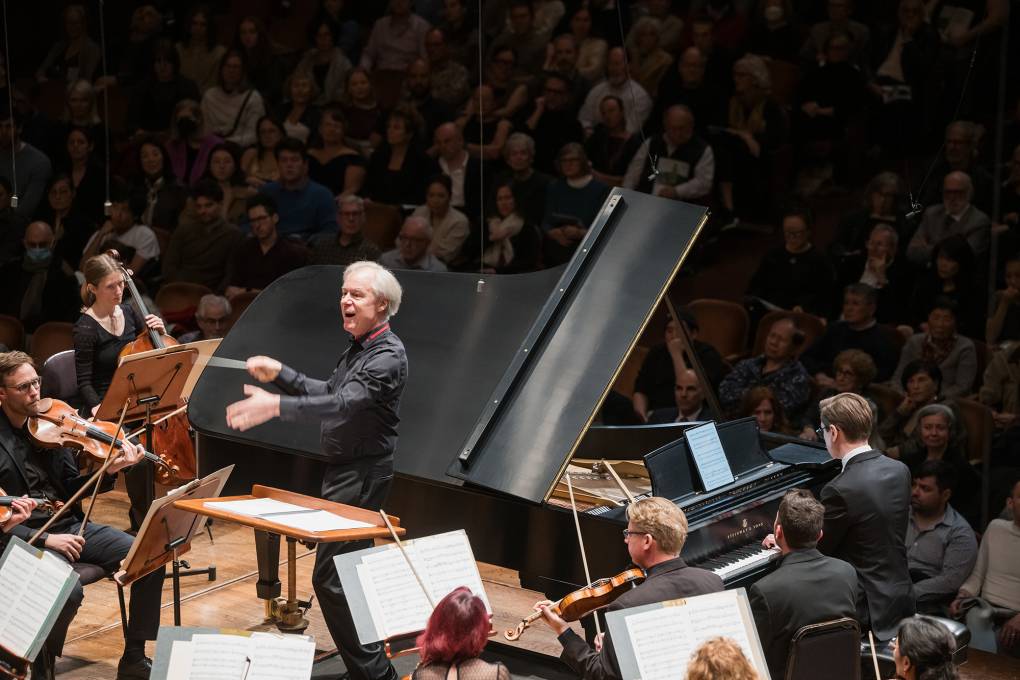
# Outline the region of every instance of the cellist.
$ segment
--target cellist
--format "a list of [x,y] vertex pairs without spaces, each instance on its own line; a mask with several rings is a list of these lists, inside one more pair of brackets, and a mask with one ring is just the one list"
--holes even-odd
[[[644,582],[622,595],[606,608],[607,612],[675,599],[722,591],[723,583],[720,577],[711,571],[689,566],[679,556],[687,537],[687,520],[682,510],[669,500],[661,497],[650,497],[637,500],[627,506],[628,524],[622,535],[632,562],[647,572]],[[560,658],[585,680],[621,680],[621,674],[609,632],[602,642],[597,639],[595,650],[572,630],[567,623],[550,608],[551,601],[540,601],[534,607],[541,612],[545,621],[556,633],[563,648]]]
[[[77,382],[82,403],[80,413],[85,417],[93,416],[110,386],[113,375],[119,363],[119,355],[123,347],[131,342],[147,327],[163,334],[165,329],[162,321],[153,314],[142,319],[131,305],[123,302],[125,284],[119,263],[109,255],[103,254],[89,258],[83,265],[84,283],[81,289],[83,306],[82,315],[74,325],[73,336]],[[153,499],[153,476],[151,463],[144,461],[125,472],[126,487],[131,503],[130,521],[132,529],[137,530]]]

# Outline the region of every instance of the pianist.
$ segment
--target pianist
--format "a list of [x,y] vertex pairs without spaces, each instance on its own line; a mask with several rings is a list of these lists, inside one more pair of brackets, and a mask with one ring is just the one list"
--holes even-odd
[[[344,329],[352,335],[352,342],[327,381],[310,378],[266,356],[251,357],[247,362],[248,373],[261,382],[271,382],[285,394],[273,394],[253,385],[245,385],[246,399],[228,406],[226,416],[228,426],[242,431],[277,417],[284,421],[321,420],[321,446],[330,460],[321,486],[324,499],[374,510],[381,509],[393,480],[393,454],[396,446],[399,403],[408,372],[404,345],[389,328],[389,318],[397,313],[402,295],[400,285],[389,271],[374,262],[355,262],[345,268],[340,303]],[[372,546],[370,542],[319,543],[312,581],[326,622],[352,680],[395,680],[396,675],[380,644],[361,645],[332,559],[335,555]]]
[[[689,566],[679,556],[687,537],[687,520],[682,510],[669,500],[659,497],[650,497],[635,501],[627,507],[628,526],[624,533],[624,540],[633,563],[645,570],[648,577],[643,583],[620,597],[608,607],[607,612],[669,600],[722,591],[724,587],[721,578],[712,572]],[[569,627],[567,623],[550,609],[551,602],[543,601],[536,604],[536,609],[542,611],[544,619],[556,633],[563,648],[560,658],[585,680],[621,680],[621,673],[615,655],[611,638],[607,632],[600,650],[593,649]]]

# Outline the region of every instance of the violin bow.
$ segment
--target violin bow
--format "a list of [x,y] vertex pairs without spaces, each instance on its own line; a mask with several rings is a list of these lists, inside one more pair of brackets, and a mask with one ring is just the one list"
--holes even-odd
[[[106,456],[100,468],[99,472],[105,474],[113,459],[113,452],[115,443],[121,434],[123,422],[129,405],[129,400],[125,400],[115,432],[109,444]],[[101,485],[98,479],[93,488],[88,508],[85,512],[84,517],[79,527],[78,536],[83,536],[84,530],[94,507]]]
[[626,487],[621,478],[610,463],[606,459],[601,459],[600,462],[608,471],[613,479],[630,503],[635,503],[635,498],[628,488]]
[[[187,410],[189,405],[187,403],[157,419],[150,424],[155,426]],[[145,433],[147,426],[144,426],[124,437],[129,440],[133,439],[140,435]],[[152,447],[152,444],[148,442],[148,446]]]
[[[581,531],[576,505],[570,473],[569,470],[566,474],[567,485],[572,512],[579,545],[586,582],[590,584],[592,581],[586,557],[586,552]],[[593,612],[593,615],[597,636],[602,634],[601,626],[597,614]]]
[[384,511],[380,508],[379,512],[387,528],[418,583],[422,590],[431,608],[435,610],[436,604],[431,594],[426,587],[423,580],[409,556],[403,544],[397,535],[388,517]]

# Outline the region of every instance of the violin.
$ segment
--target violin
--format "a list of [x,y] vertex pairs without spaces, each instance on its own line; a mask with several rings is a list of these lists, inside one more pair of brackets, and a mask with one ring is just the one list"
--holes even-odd
[[[0,526],[6,523],[13,515],[13,511],[11,508],[13,501],[17,500],[24,497],[6,495],[6,492],[0,487]],[[51,501],[44,497],[30,497],[26,499],[36,502],[36,510],[43,510],[50,513],[55,512],[63,503]]]
[[[115,437],[118,424],[104,421],[90,421],[81,417],[75,409],[65,402],[57,399],[46,398],[39,401],[37,405],[36,414],[28,418],[28,431],[30,436],[36,443],[45,448],[70,448],[82,451],[98,461],[105,461],[111,442],[117,450],[123,450],[125,440]],[[168,478],[176,474],[176,468],[159,456],[148,451],[144,451],[143,456],[157,465],[157,472],[162,470]]]
[[[167,465],[156,469],[156,479],[162,484],[169,485],[178,482],[189,481],[197,477],[196,455],[187,416],[181,412],[152,427],[152,441],[143,440]],[[138,353],[180,344],[175,338],[146,327],[136,338],[121,349],[119,356],[123,357]],[[134,283],[129,271],[121,265],[125,286],[129,292],[134,304],[144,319],[149,313]],[[119,254],[113,249],[106,253],[119,263]]]
[[[593,612],[610,604],[626,592],[643,582],[646,577],[644,570],[637,568],[631,568],[611,577],[597,580],[585,587],[569,593],[551,606],[552,610],[567,622],[576,621]],[[531,624],[543,616],[539,610],[521,620],[515,628],[506,630],[503,636],[510,641],[516,641]]]

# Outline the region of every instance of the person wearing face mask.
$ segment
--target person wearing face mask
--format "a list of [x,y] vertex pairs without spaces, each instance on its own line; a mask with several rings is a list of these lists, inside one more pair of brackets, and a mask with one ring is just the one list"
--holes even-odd
[[27,226],[22,242],[23,250],[20,258],[10,261],[0,269],[0,290],[5,291],[0,297],[0,313],[18,318],[28,333],[32,333],[38,326],[47,321],[58,321],[71,322],[77,317],[75,299],[77,286],[72,268],[61,258],[54,256],[54,234],[50,225],[44,222],[33,222]]
[[929,311],[926,331],[911,336],[902,349],[899,364],[890,381],[893,386],[899,383],[906,366],[918,359],[938,365],[942,374],[942,395],[947,398],[960,397],[971,393],[977,373],[977,356],[973,341],[957,333],[958,307],[954,301],[945,297],[938,297]]
[[[204,116],[202,108],[196,100],[183,100],[178,102],[174,110],[170,139],[166,142],[165,147],[174,176],[186,186],[193,186],[205,173],[212,149],[225,141],[216,135],[204,133]],[[252,141],[254,141],[254,119],[252,123],[253,131]]]
[[839,291],[855,282],[867,284],[876,290],[877,302],[876,318],[879,323],[894,323],[902,320],[902,310],[906,307],[913,285],[914,267],[903,257],[897,257],[899,237],[894,227],[886,223],[878,223],[870,232],[863,252],[847,256],[840,260],[837,278]]

